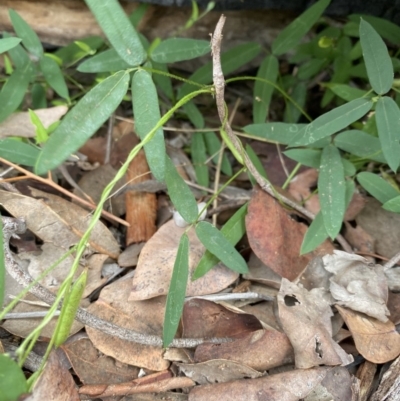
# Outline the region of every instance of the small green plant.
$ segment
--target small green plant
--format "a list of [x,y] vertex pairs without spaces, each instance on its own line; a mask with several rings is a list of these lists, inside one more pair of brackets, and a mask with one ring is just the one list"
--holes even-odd
[[[239,153],[221,127],[221,137],[206,129],[205,119],[194,100],[198,95],[214,95],[211,61],[198,69],[187,79],[169,74],[168,64],[201,56],[210,52],[210,41],[183,38],[157,39],[151,44],[134,28],[143,13],[143,6],[128,18],[116,0],[101,1],[85,0],[107,37],[107,43],[96,37],[78,41],[52,54],[46,54],[36,34],[16,12],[10,10],[10,17],[18,38],[5,35],[0,41],[0,52],[7,52],[6,61],[8,75],[0,92],[0,123],[20,106],[29,89],[33,109],[46,106],[45,89],[50,86],[68,106],[73,106],[58,126],[45,131],[34,112],[30,114],[37,131],[36,143],[16,138],[0,140],[0,156],[15,163],[33,167],[36,174],[43,175],[60,165],[95,133],[123,101],[131,100],[135,121],[135,129],[141,140],[104,191],[89,228],[76,248],[76,258],[68,276],[58,292],[56,306],[63,298],[71,301],[63,307],[69,318],[60,320],[50,345],[59,345],[65,340],[72,322],[70,318],[79,303],[81,281],[72,281],[91,232],[114,185],[125,173],[132,159],[144,148],[153,177],[167,185],[171,200],[178,212],[195,230],[206,251],[191,279],[200,278],[220,260],[228,267],[241,273],[247,272],[246,262],[234,247],[245,232],[246,205],[239,209],[220,231],[208,222],[201,222],[196,200],[166,153],[162,127],[179,109],[198,131],[191,137],[191,153],[199,185],[209,186],[209,174],[205,161],[211,156],[216,164],[223,140],[241,163],[245,154],[259,167],[257,157],[248,145]],[[319,169],[318,190],[322,209],[312,222],[304,239],[301,252],[305,253],[314,249],[328,237],[334,239],[340,231],[345,211],[355,189],[355,180],[382,203],[385,209],[400,212],[400,192],[379,175],[380,168],[390,168],[394,175],[400,164],[400,114],[394,69],[400,69],[398,58],[391,58],[381,36],[390,41],[400,39],[400,27],[377,18],[352,16],[343,28],[330,27],[321,17],[330,0],[320,0],[301,15],[279,34],[260,66],[256,77],[239,77],[228,79],[227,84],[240,79],[254,80],[253,124],[242,128],[246,136],[288,145],[287,155],[302,164]],[[164,324],[163,344],[168,347],[176,332],[183,305],[188,275],[188,235],[182,234],[168,296]],[[262,50],[258,43],[245,43],[222,54],[222,69],[226,76],[255,58]],[[307,85],[323,71],[328,71],[332,81],[321,84],[324,91],[320,107],[326,111],[313,120],[306,111]],[[77,63],[79,72],[96,74],[95,84],[88,92],[66,72]],[[273,96],[281,96],[286,100],[281,122],[266,122]],[[297,74],[280,76],[278,58],[289,51],[293,52],[288,61],[299,65]],[[225,152],[220,169],[234,180],[232,165]],[[313,39],[305,43],[299,42],[316,23],[321,29]],[[159,93],[170,102],[169,110],[161,117]],[[195,2],[192,17],[186,28],[200,17]],[[363,172],[363,167],[372,160],[375,164],[374,172]],[[74,96],[70,95],[67,82],[71,82],[79,89]],[[361,89],[351,85],[352,76],[363,81]],[[172,84],[173,78],[183,82],[176,90]],[[29,339],[35,342],[40,332],[40,324],[38,330]],[[24,344],[24,352],[31,347]],[[390,94],[396,94],[394,101]]]

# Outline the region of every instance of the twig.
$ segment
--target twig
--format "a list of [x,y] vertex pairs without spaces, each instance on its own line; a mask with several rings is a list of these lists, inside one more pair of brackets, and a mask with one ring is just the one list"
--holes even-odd
[[[246,152],[243,152],[239,140],[234,133],[225,115],[225,104],[224,95],[225,83],[221,65],[220,55],[222,36],[222,30],[226,19],[225,15],[221,15],[211,40],[211,48],[213,60],[213,77],[217,109],[221,123],[224,124],[224,128],[227,133],[229,138],[236,149],[241,154],[243,154],[244,163],[262,189],[264,191],[274,198],[281,201],[293,209],[299,212],[311,220],[314,220],[315,215],[295,202],[281,194],[277,195],[272,186],[265,178],[261,176],[248,156]],[[346,252],[353,253],[351,246],[347,242],[340,234],[335,238]]]
[[394,255],[388,262],[383,265],[384,270],[387,270],[391,268],[395,265],[400,261],[400,251]]
[[226,293],[214,294],[199,296],[194,296],[185,298],[185,302],[194,299],[202,299],[211,301],[216,302],[225,301],[248,300],[255,300],[274,301],[276,297],[269,296],[254,292],[246,292],[242,293]]
[[[93,210],[96,209],[96,205],[93,204],[79,197],[58,185],[53,181],[49,179],[43,178],[34,174],[27,170],[7,160],[0,158],[0,162],[8,165],[23,173],[28,177],[40,182],[44,183],[54,188],[60,192],[82,204]],[[102,215],[125,226],[130,226],[125,220],[121,219],[114,215],[108,212],[103,210]]]
[[[55,304],[56,296],[47,289],[35,281],[28,273],[22,270],[14,259],[9,247],[9,241],[11,237],[21,234],[27,229],[24,220],[6,217],[2,217],[3,224],[4,250],[5,265],[8,272],[12,278],[25,288],[32,285],[30,292],[38,298],[49,305]],[[92,314],[81,308],[77,308],[76,319],[82,323],[104,333],[129,341],[145,345],[162,347],[163,343],[162,338],[151,335],[141,334],[129,329],[118,326],[102,319]],[[186,339],[176,339],[168,346],[178,348],[192,348],[204,343],[215,343],[215,344],[228,342],[233,340],[226,338],[214,338],[206,339],[194,338],[192,339],[188,338]]]

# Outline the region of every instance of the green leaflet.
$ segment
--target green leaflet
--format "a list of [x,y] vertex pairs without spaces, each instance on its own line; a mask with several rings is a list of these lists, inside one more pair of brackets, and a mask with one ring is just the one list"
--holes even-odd
[[[264,123],[268,115],[269,107],[272,96],[274,89],[273,85],[263,82],[259,81],[255,81],[254,87],[253,106],[253,119],[254,123]],[[273,84],[275,83],[278,75],[279,65],[278,61],[276,57],[271,55],[266,57],[261,64],[257,73],[257,77],[265,79],[269,81]]]
[[328,145],[322,151],[320,168],[318,180],[318,191],[322,214],[326,230],[330,238],[334,239],[340,231],[345,211],[345,200],[346,190],[344,170],[339,150],[334,145]]
[[206,161],[207,157],[205,143],[204,138],[202,133],[195,133],[192,135],[191,146],[191,153],[193,164],[196,174],[198,184],[204,187],[208,187],[209,183],[209,175],[208,166],[206,165]]
[[0,310],[3,309],[4,298],[5,294],[5,271],[6,273],[5,264],[5,259],[3,241],[3,226],[1,217],[1,213],[0,216]]
[[161,63],[172,63],[192,59],[201,56],[210,52],[210,42],[203,40],[184,38],[169,38],[161,42],[153,51],[150,56],[152,60]]
[[[229,242],[234,246],[236,245],[243,236],[246,230],[245,225],[245,218],[247,211],[248,203],[239,208],[235,213],[225,224],[220,231]],[[192,276],[192,280],[195,280],[203,276],[216,265],[219,261],[218,257],[213,254],[208,250],[206,250]]]
[[379,137],[383,154],[391,169],[396,172],[400,164],[400,111],[395,101],[389,97],[385,96],[378,99],[376,106],[376,112],[375,114]]
[[331,90],[334,94],[348,102],[349,102],[358,98],[360,98],[366,95],[367,91],[362,90],[351,86],[346,84],[332,83],[328,83],[323,85],[325,86]]
[[[263,165],[261,161],[255,152],[249,144],[246,144],[245,149],[246,152],[251,161],[258,172],[262,177],[267,178],[266,172]],[[248,171],[249,178],[253,186],[257,184],[257,183],[255,179],[252,174]]]
[[44,174],[59,165],[82,146],[110,116],[121,102],[127,91],[129,82],[129,73],[122,71],[107,78],[88,92],[67,114],[45,144],[37,162],[35,170],[38,175]]
[[301,255],[308,253],[314,250],[330,236],[327,233],[324,223],[324,220],[321,212],[319,212],[311,223],[303,239],[300,251]]
[[396,197],[399,196],[399,192],[385,180],[377,175],[369,172],[362,172],[357,175],[357,179],[361,186],[370,194],[383,204]]
[[340,149],[349,153],[368,160],[369,159],[379,162],[383,163],[387,163],[382,151],[380,142],[378,138],[368,134],[366,132],[358,130],[346,130],[336,135],[334,139],[334,144]]
[[331,110],[316,119],[305,127],[304,131],[301,131],[289,144],[289,146],[306,146],[315,142],[323,138],[325,138],[345,128],[365,115],[372,107],[372,101],[365,99],[357,99]]
[[365,63],[369,80],[371,85],[375,92],[381,95],[387,93],[391,88],[393,81],[394,74],[393,70],[393,66],[386,46],[382,39],[379,35],[369,23],[361,19],[360,24],[360,39]]
[[7,354],[2,353],[0,356],[0,377],[1,399],[3,401],[14,401],[18,399],[23,394],[28,392],[28,387],[24,373],[15,361]]
[[165,158],[165,180],[170,198],[173,204],[176,209],[187,223],[193,223],[197,220],[198,212],[197,203],[190,189],[179,174],[176,169],[173,163],[167,155]]
[[279,34],[272,44],[272,53],[276,56],[282,55],[297,45],[303,37],[312,27],[318,20],[330,2],[330,0],[320,0],[304,12],[285,28]]
[[303,129],[306,127],[306,124],[297,124],[278,122],[273,123],[251,124],[244,127],[243,131],[254,136],[283,144],[287,144],[292,141],[295,136]]
[[0,94],[0,122],[4,121],[7,117],[17,109],[23,100],[29,85],[30,80],[32,76],[32,64],[29,60],[25,65],[19,68],[16,68],[5,84],[2,88]]
[[216,228],[211,224],[202,220],[196,226],[196,233],[199,239],[206,248],[208,250],[225,264],[230,269],[243,274],[248,272],[248,268],[244,259],[227,238]]
[[400,213],[400,195],[396,197],[389,200],[382,205],[382,207],[383,209],[397,213]]
[[15,139],[7,138],[0,141],[0,157],[1,157],[14,163],[27,166],[34,166],[38,157],[40,153],[39,149],[33,146]]
[[182,313],[186,291],[189,272],[189,240],[187,234],[183,234],[180,240],[171,280],[170,286],[167,297],[163,329],[163,346],[166,348],[172,341],[176,333]]
[[40,59],[40,68],[47,83],[54,89],[57,94],[65,99],[69,99],[69,92],[64,77],[60,68],[56,61],[49,57],[45,56]]
[[[217,135],[213,132],[204,132],[203,135],[207,149],[209,155],[214,157],[212,159],[215,164],[218,164],[219,154],[221,150],[221,142]],[[232,175],[232,168],[228,158],[224,152],[222,159],[221,170],[225,175],[230,176]]]
[[13,27],[18,36],[22,39],[22,43],[27,50],[32,54],[39,59],[43,56],[43,48],[41,43],[37,35],[21,16],[16,12],[10,8],[9,14]]
[[[161,74],[155,72],[154,71],[152,76],[155,83],[158,89],[162,89],[161,90],[168,98],[174,102],[175,102],[174,98],[174,93],[172,85],[171,78],[167,75]],[[169,71],[167,65],[162,63],[157,63],[153,61],[152,63],[155,70],[163,71],[168,75]]]
[[90,73],[95,73],[115,71],[124,70],[130,67],[128,63],[121,58],[115,49],[109,49],[93,56],[90,58],[84,61],[78,66],[77,70],[81,72]]
[[[291,94],[291,98],[303,109],[306,101],[307,93],[307,88],[305,82],[297,82],[293,89]],[[301,115],[301,111],[295,107],[293,103],[289,101],[287,101],[283,119],[284,123],[297,123]]]
[[318,169],[320,165],[321,157],[321,150],[315,149],[290,149],[282,153],[290,158],[306,166]]
[[129,20],[127,16],[117,0],[105,0],[101,1],[95,0],[84,0],[94,15],[100,26],[113,47],[121,58],[123,60],[130,66],[136,66],[141,64],[146,58],[146,53],[140,41],[139,36]]
[[[161,117],[159,108],[157,91],[151,76],[149,73],[143,70],[139,70],[133,75],[132,82],[132,101],[135,120],[135,129],[137,133],[142,140],[157,124]],[[165,163],[166,152],[163,131],[160,127],[155,133],[151,141],[144,146],[147,161],[151,171],[155,178],[160,181],[164,181]]]
[[0,39],[0,54],[6,52],[11,49],[18,45],[20,43],[22,39],[14,37],[12,37],[8,38]]

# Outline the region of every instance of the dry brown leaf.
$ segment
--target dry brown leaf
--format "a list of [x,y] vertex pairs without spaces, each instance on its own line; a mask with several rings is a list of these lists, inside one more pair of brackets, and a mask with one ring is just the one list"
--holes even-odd
[[295,364],[297,368],[303,369],[321,365],[347,365],[353,361],[353,357],[345,352],[332,338],[332,330],[331,317],[333,314],[329,304],[325,299],[324,289],[318,288],[308,291],[299,285],[294,284],[283,278],[281,288],[277,298],[279,310],[279,315],[282,326],[290,341],[294,349],[295,355]]
[[373,387],[374,381],[374,377],[377,370],[377,364],[367,361],[363,362],[357,370],[356,376],[360,381],[360,401],[367,401],[371,393]]
[[256,304],[251,304],[241,306],[241,308],[244,312],[252,314],[257,317],[257,318],[262,324],[264,329],[271,330],[275,330],[282,331],[281,327],[276,317],[275,312],[275,308],[276,306],[274,302],[268,302],[260,302]]
[[[132,291],[129,297],[129,301],[136,301],[143,300],[167,294],[179,243],[180,238],[187,228],[180,228],[171,220],[160,228],[150,240],[146,243],[141,252],[133,281],[133,286]],[[186,295],[191,296],[210,294],[219,292],[228,286],[238,278],[238,273],[227,268],[220,263],[216,266],[203,277],[195,281],[191,281],[190,277],[203,254],[205,249],[196,236],[194,229],[190,229],[187,233],[190,241],[189,256],[189,276]]]
[[291,218],[287,210],[277,201],[258,187],[254,189],[253,195],[250,201],[246,218],[246,226],[249,242],[252,249],[261,261],[271,268],[277,274],[290,280],[295,280],[304,270],[312,257],[322,254],[332,253],[333,247],[330,243],[326,241],[312,253],[305,255],[299,256],[301,244],[305,233],[307,229],[306,225],[298,222]]
[[340,251],[335,251],[333,255],[327,255],[323,257],[324,265],[325,269],[334,275],[330,279],[330,292],[338,305],[345,306],[353,310],[361,312],[384,322],[388,320],[387,316],[390,314],[386,304],[388,296],[388,287],[385,275],[382,266],[369,263],[366,259],[361,256]]
[[[11,114],[5,121],[0,123],[0,138],[4,138],[9,136],[29,138],[34,138],[36,135],[35,128],[30,119],[29,112],[19,112]],[[34,110],[45,128],[47,128],[52,124],[57,121],[68,111],[68,107],[64,105],[43,109],[38,109]]]
[[388,308],[390,312],[390,320],[396,325],[400,323],[400,294],[389,291],[388,303],[387,304]]
[[201,386],[196,387],[189,392],[189,401],[290,401],[297,401],[307,396],[312,390],[316,386],[323,380],[330,368],[322,367],[312,369],[291,371],[287,372],[250,380],[237,380],[232,382]]
[[235,313],[216,303],[202,299],[189,299],[184,305],[182,316],[183,337],[190,338],[234,337],[241,336],[247,333],[262,329],[262,325],[255,316],[244,313]]
[[388,286],[391,291],[396,292],[400,292],[400,267],[396,267],[385,270],[385,274],[387,281]]
[[344,237],[349,243],[355,251],[360,252],[371,253],[371,254],[375,253],[375,241],[372,236],[365,231],[362,227],[358,225],[354,227],[348,222],[344,222],[346,228]]
[[202,362],[215,359],[225,359],[234,361],[260,371],[268,370],[277,366],[293,363],[294,359],[293,349],[286,334],[277,331],[263,330],[259,330],[234,341],[217,345],[213,344],[202,344],[197,347],[195,353],[195,362]]
[[303,273],[299,279],[299,283],[303,285],[303,287],[310,291],[311,289],[316,288],[329,288],[329,279],[332,274],[327,271],[324,267],[323,259],[319,255],[310,261],[307,266]]
[[254,379],[262,376],[261,373],[243,364],[242,364],[228,360],[219,359],[217,360],[212,360],[196,364],[192,364],[176,363],[180,370],[187,376],[191,378],[195,381],[200,384],[221,383],[246,378]]
[[371,401],[396,401],[399,399],[400,389],[400,358],[397,358],[391,365],[387,371],[383,375],[382,380],[377,390],[371,398]]
[[54,350],[50,355],[46,364],[43,372],[36,383],[31,395],[27,399],[27,401],[41,401],[45,400],[60,401],[79,401],[80,399],[78,394],[77,387],[70,373],[60,362],[56,352]]
[[[102,318],[124,327],[131,329],[143,334],[154,335],[161,336],[164,317],[165,305],[166,297],[159,297],[144,301],[127,301],[131,287],[131,278],[125,278],[109,285],[102,290],[99,299],[94,303],[89,306],[88,310]],[[156,371],[160,371],[168,368],[169,364],[163,357],[163,350],[159,347],[154,347],[138,344],[105,334],[90,327],[86,326],[86,330],[88,335],[95,347],[105,354],[110,356],[124,363],[145,368]]]
[[279,289],[280,287],[281,277],[270,268],[263,263],[255,254],[256,253],[252,252],[249,259],[248,265],[249,273],[242,275],[245,279],[259,282],[272,287]]
[[[35,199],[31,197],[0,190],[0,202],[3,206],[11,215],[24,218],[27,224],[27,228],[45,242],[50,242],[66,251],[79,242],[81,236],[86,229],[91,219],[91,214],[78,206],[57,196],[45,193],[34,188],[31,192],[42,199]],[[101,222],[97,222],[90,238],[89,243],[92,248],[101,253],[105,253],[116,259],[119,254],[119,245],[110,232]]]
[[358,352],[368,361],[380,364],[390,361],[397,357],[400,353],[400,336],[393,323],[389,320],[385,323],[373,318],[359,312],[355,312],[349,309],[337,305],[336,307],[342,316],[352,335]]
[[65,343],[62,347],[72,365],[75,373],[83,384],[94,384],[98,383],[105,384],[111,384],[125,382],[138,378],[139,368],[124,364],[120,362],[116,362],[113,358],[99,353],[89,338],[79,338],[76,340]]

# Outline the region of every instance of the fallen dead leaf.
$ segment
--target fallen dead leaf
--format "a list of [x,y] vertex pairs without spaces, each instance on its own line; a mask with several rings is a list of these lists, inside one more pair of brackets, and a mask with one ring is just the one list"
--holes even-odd
[[326,241],[313,252],[306,255],[299,256],[302,241],[307,228],[305,224],[298,222],[291,218],[287,210],[277,201],[258,187],[254,189],[253,195],[250,201],[246,218],[246,224],[247,234],[251,248],[262,262],[272,269],[277,274],[290,280],[294,280],[301,275],[310,260],[319,254],[324,255],[333,251],[332,244]]
[[316,288],[308,291],[299,285],[292,283],[285,279],[282,279],[281,289],[277,296],[280,321],[285,332],[289,338],[295,353],[295,362],[296,368],[304,369],[320,365],[347,365],[353,361],[353,357],[345,352],[332,338],[332,330],[331,317],[333,314],[329,304],[326,300],[326,290],[320,288]]
[[384,322],[388,320],[389,311],[386,305],[388,297],[388,287],[386,278],[382,266],[369,263],[366,259],[361,256],[340,251],[335,251],[333,255],[327,255],[323,257],[324,265],[325,269],[334,275],[330,279],[330,291],[336,302],[334,303],[346,307],[355,311],[359,311]]
[[343,318],[353,337],[357,349],[365,359],[373,363],[382,364],[394,359],[400,354],[400,336],[393,323],[389,320],[385,323],[361,313],[336,305],[336,307]]
[[215,359],[224,359],[234,361],[260,371],[264,371],[279,366],[288,364],[294,362],[293,348],[286,334],[277,331],[265,330],[258,330],[232,342],[217,345],[213,344],[202,344],[197,347],[195,353],[195,362],[202,362]]
[[237,380],[232,382],[201,386],[196,387],[189,392],[189,401],[290,401],[297,401],[307,396],[312,390],[316,386],[323,380],[330,368],[323,367],[311,369],[291,371],[255,379],[249,380]]
[[[187,228],[180,228],[171,220],[162,226],[155,234],[145,245],[141,251],[133,280],[133,285],[131,293],[129,297],[129,301],[134,301],[143,300],[167,294],[179,243],[180,238]],[[195,281],[188,280],[186,295],[191,296],[210,294],[219,292],[228,286],[238,278],[238,274],[219,263],[204,276]],[[194,229],[190,229],[187,233],[190,241],[189,256],[189,278],[203,255],[205,249],[196,236]]]

